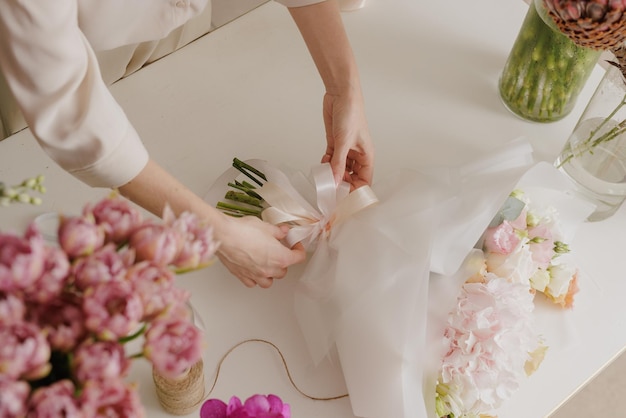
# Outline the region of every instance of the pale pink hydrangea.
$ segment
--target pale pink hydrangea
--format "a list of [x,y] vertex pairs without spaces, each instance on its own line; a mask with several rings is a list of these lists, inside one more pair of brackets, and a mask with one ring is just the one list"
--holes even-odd
[[27,230],[23,237],[12,234],[0,234],[0,291],[4,291],[9,292],[26,288],[36,282],[42,274],[44,270],[45,258],[45,243],[43,238],[32,223]]
[[200,330],[187,320],[178,318],[162,317],[154,320],[150,325],[145,335],[144,352],[145,357],[150,360],[157,371],[165,377],[174,378],[179,377],[198,361],[202,355],[202,334]]
[[75,377],[81,382],[86,382],[90,380],[100,380],[115,379],[123,377],[129,369],[130,365],[130,361],[125,354],[124,348],[120,343],[113,341],[95,341],[87,340],[80,345],[74,352],[73,364]]
[[70,258],[74,258],[90,254],[104,245],[105,239],[105,233],[103,227],[96,224],[92,216],[85,216],[81,217],[61,217],[59,226],[58,239],[59,244]]
[[88,418],[82,412],[78,401],[74,396],[74,384],[69,380],[60,380],[48,386],[44,386],[35,390],[30,399],[28,417],[45,418],[57,418],[61,417],[68,418]]
[[134,255],[132,251],[126,250],[117,251],[115,244],[110,243],[95,251],[91,254],[77,259],[72,268],[74,283],[78,289],[83,290],[101,283],[125,279],[126,272],[128,268],[133,262]]
[[134,230],[142,224],[143,220],[142,214],[137,207],[127,200],[117,195],[113,195],[100,201],[92,207],[86,206],[84,214],[92,214],[97,224],[102,225],[106,234],[107,240],[119,244],[126,242]]
[[130,283],[125,281],[115,281],[107,283],[103,283],[85,290],[82,307],[85,315],[85,326],[103,340],[112,340],[126,336],[137,329],[143,316],[143,310],[140,297],[136,294]]
[[138,394],[134,386],[128,384],[120,379],[107,379],[103,381],[89,381],[85,383],[80,398],[85,418],[142,418],[146,415]]
[[0,327],[0,339],[1,343],[0,352],[0,372],[3,376],[16,379],[21,377],[31,379],[36,379],[44,376],[49,372],[50,368],[49,360],[51,354],[51,350],[44,334],[40,328],[33,324],[28,322],[20,322]]
[[466,283],[458,300],[457,308],[449,317],[449,322],[445,332],[445,340],[449,347],[442,364],[440,383],[446,388],[442,392],[448,393],[444,397],[455,416],[487,414],[492,413],[515,391],[524,375],[524,366],[530,355],[539,345],[539,340],[532,327],[533,298],[528,286],[493,278],[485,283]]
[[243,403],[238,397],[234,396],[230,398],[228,405],[219,399],[210,399],[204,402],[200,410],[200,418],[291,418],[291,414],[290,405],[282,401],[278,396],[270,394],[266,396],[257,394],[250,397]]
[[24,381],[10,379],[4,376],[0,375],[0,417],[7,418],[20,418],[26,416],[26,411],[27,399],[30,393],[30,386]]

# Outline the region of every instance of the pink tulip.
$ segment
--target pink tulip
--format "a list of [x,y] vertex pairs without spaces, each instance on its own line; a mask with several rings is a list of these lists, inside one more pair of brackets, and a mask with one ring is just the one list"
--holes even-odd
[[85,417],[94,418],[144,418],[145,412],[138,394],[134,387],[127,384],[122,380],[118,378],[116,379],[108,379],[100,381],[88,381],[84,386],[80,397]]
[[87,216],[83,217],[73,217],[67,218],[61,217],[58,236],[59,244],[70,258],[74,258],[87,255],[92,253],[99,248],[103,246],[105,237],[104,228],[96,224],[92,216]]
[[144,320],[149,320],[159,315],[171,305],[180,302],[177,298],[178,294],[174,290],[175,275],[165,266],[159,265],[149,261],[143,261],[132,266],[128,271],[126,279],[133,285],[137,295],[141,298],[143,306],[144,314]]
[[0,351],[0,371],[4,377],[16,379],[22,377],[30,379],[36,379],[44,376],[49,372],[50,367],[49,361],[51,353],[50,347],[45,337],[40,328],[33,324],[28,322],[21,322],[0,327],[0,340],[2,343]]
[[196,215],[189,212],[184,212],[174,223],[174,227],[180,230],[184,237],[184,241],[182,249],[178,256],[173,263],[177,268],[184,271],[202,268],[210,264],[219,245],[213,239],[213,232],[211,227],[202,223]]
[[92,208],[87,206],[85,212],[92,214],[95,219],[96,223],[103,226],[106,233],[107,240],[119,244],[126,242],[134,230],[142,224],[143,220],[142,214],[132,203],[118,195],[113,195],[100,201]]
[[77,259],[72,268],[75,286],[82,290],[99,284],[116,280],[123,280],[128,267],[132,265],[134,256],[132,251],[125,251],[117,252],[115,244],[111,243],[100,248],[91,254]]
[[82,307],[85,314],[85,324],[88,330],[93,331],[101,340],[112,340],[126,336],[138,328],[143,314],[141,299],[134,291],[130,283],[123,281],[114,281],[107,283],[102,283],[85,291]]
[[26,311],[26,307],[22,299],[11,293],[6,294],[0,291],[0,326],[13,324],[22,322]]
[[117,379],[125,376],[130,366],[130,360],[126,358],[124,348],[120,343],[112,341],[101,342],[88,340],[83,343],[74,352],[73,365],[76,378],[81,382],[85,382],[91,380],[96,380]]
[[83,418],[84,416],[81,411],[78,401],[74,397],[74,386],[70,380],[62,380],[54,383],[49,386],[45,386],[35,390],[30,398],[29,407],[28,418],[56,418],[60,417],[69,418]]
[[86,331],[84,314],[79,300],[68,295],[63,295],[47,304],[31,310],[32,319],[36,320],[39,325],[47,336],[47,340],[53,349],[63,351],[68,351],[72,349],[85,337]]
[[29,385],[24,381],[13,380],[5,377],[0,377],[0,417],[7,418],[15,418],[24,417],[26,414],[26,409],[27,399],[29,395],[30,389]]
[[28,287],[24,289],[25,296],[29,301],[33,301],[39,303],[46,303],[58,297],[67,282],[70,269],[70,263],[65,253],[58,248],[54,247],[45,247],[44,273],[35,282]]
[[183,239],[180,232],[166,225],[150,223],[143,223],[145,224],[136,229],[130,237],[130,246],[135,250],[137,261],[149,260],[161,265],[169,265],[174,261],[182,249]]
[[31,224],[23,238],[12,234],[0,234],[0,291],[4,291],[11,292],[16,290],[23,289],[33,284],[42,274],[44,270],[45,250],[44,239],[38,232],[34,224]]
[[173,378],[179,377],[189,368],[199,361],[202,355],[202,335],[199,329],[186,319],[163,317],[154,320],[150,325],[145,335],[144,352],[145,357],[150,360],[157,371],[166,377]]

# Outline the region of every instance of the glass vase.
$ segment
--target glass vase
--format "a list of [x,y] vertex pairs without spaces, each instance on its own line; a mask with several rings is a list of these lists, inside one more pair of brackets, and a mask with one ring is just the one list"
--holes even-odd
[[502,101],[509,110],[523,119],[539,122],[553,122],[561,119],[570,113],[582,88],[586,82],[599,58],[601,51],[578,46],[558,29],[549,15],[542,0],[532,0],[527,13],[503,70],[499,82],[499,91]]
[[618,68],[610,66],[601,80],[555,163],[556,167],[572,181],[579,196],[595,205],[596,209],[587,219],[591,221],[603,220],[613,215],[626,199],[626,86],[623,76]]

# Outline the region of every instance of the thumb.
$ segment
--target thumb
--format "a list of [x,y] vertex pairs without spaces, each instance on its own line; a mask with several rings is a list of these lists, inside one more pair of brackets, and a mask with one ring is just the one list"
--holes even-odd
[[347,157],[348,151],[340,148],[338,149],[336,148],[331,159],[330,163],[331,167],[334,177],[336,186],[342,181],[344,177]]
[[306,251],[302,243],[298,242],[292,248],[292,254],[294,258],[293,261],[294,264],[304,262],[306,258]]

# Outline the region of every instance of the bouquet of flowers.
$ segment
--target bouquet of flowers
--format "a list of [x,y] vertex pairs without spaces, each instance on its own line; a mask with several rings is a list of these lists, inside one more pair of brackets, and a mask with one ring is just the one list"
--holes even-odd
[[547,348],[533,327],[534,296],[539,292],[559,306],[571,308],[577,290],[577,267],[572,260],[560,226],[558,213],[553,206],[540,207],[530,200],[522,190],[514,190],[485,231],[471,260],[475,263],[474,272],[463,285],[454,310],[449,315],[444,334],[444,341],[447,351],[443,358],[436,390],[436,412],[438,417],[477,417],[494,416],[498,408],[518,388],[520,380],[535,371],[543,359]]
[[[217,247],[212,236],[212,229],[188,212],[177,217],[166,207],[162,223],[143,218],[140,212],[127,201],[114,194],[93,205],[86,205],[80,216],[60,217],[57,244],[46,243],[35,223],[31,223],[23,235],[0,232],[0,339],[3,345],[0,355],[0,417],[142,417],[144,411],[133,384],[124,381],[133,358],[146,358],[161,375],[174,378],[182,375],[202,357],[202,335],[192,322],[188,305],[189,293],[174,286],[176,273],[201,268],[210,264]],[[127,353],[127,343],[143,336],[143,343],[136,353]]]

